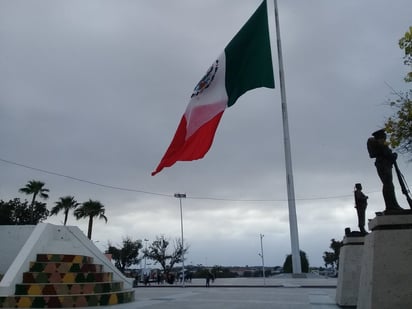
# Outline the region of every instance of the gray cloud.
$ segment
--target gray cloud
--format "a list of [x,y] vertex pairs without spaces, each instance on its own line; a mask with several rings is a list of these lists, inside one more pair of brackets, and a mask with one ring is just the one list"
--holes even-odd
[[[276,71],[276,90],[258,89],[243,95],[234,106],[225,111],[212,148],[204,159],[194,162],[180,162],[154,177],[150,176],[170,142],[193,88],[209,66],[259,4],[259,0],[249,1],[72,1],[68,2],[4,0],[0,2],[0,158],[98,183],[136,190],[132,191],[110,189],[0,162],[0,199],[19,197],[18,189],[31,179],[44,180],[51,191],[49,207],[61,196],[72,194],[79,200],[98,199],[106,206],[109,223],[97,222],[93,233],[101,246],[108,241],[119,242],[123,236],[152,239],[162,234],[175,238],[180,236],[178,200],[172,197],[174,192],[186,192],[189,198],[184,200],[185,238],[191,246],[188,260],[196,264],[250,265],[259,264],[259,233],[265,234],[265,260],[272,265],[281,264],[290,250],[279,83]],[[356,228],[356,214],[353,208],[352,193],[354,183],[360,181],[370,198],[368,217],[383,209],[379,179],[366,152],[365,143],[371,132],[381,127],[391,110],[384,104],[392,93],[386,82],[396,89],[404,89],[402,54],[396,43],[410,25],[410,1],[354,1],[334,2],[319,1],[279,1],[294,174],[301,248],[307,252],[313,265],[322,265],[321,253],[328,249],[331,238],[342,238],[345,226]],[[410,167],[403,156],[398,160],[407,179],[411,179]],[[86,221],[70,221],[86,230]],[[59,223],[63,218],[53,217],[48,222]]]

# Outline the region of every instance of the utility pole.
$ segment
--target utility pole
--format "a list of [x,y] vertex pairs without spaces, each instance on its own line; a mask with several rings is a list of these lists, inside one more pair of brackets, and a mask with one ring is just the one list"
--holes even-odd
[[266,285],[265,274],[264,256],[263,247],[263,239],[264,235],[262,234],[260,234],[260,241],[261,249],[261,253],[259,253],[260,258],[261,256],[262,264],[262,271],[263,275],[264,285]]
[[184,256],[184,247],[183,220],[182,202],[182,198],[186,198],[186,194],[179,193],[175,193],[174,196],[175,198],[179,198],[180,206],[180,210],[181,228],[181,237],[182,255],[182,287],[185,287],[185,275]]

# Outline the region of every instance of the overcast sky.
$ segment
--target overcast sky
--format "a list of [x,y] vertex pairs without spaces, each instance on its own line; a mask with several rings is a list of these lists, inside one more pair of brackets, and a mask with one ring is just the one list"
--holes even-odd
[[[191,162],[179,162],[154,177],[150,175],[161,159],[174,134],[194,87],[223,49],[260,4],[261,0],[184,0],[110,1],[0,0],[0,199],[27,198],[17,191],[31,179],[43,181],[50,190],[49,210],[60,196],[73,195],[80,203],[89,199],[98,200],[105,205],[108,224],[96,220],[92,237],[103,251],[108,241],[119,245],[124,237],[153,240],[161,234],[171,239],[180,237],[179,200],[172,196],[177,192],[188,194],[183,203],[184,237],[190,248],[186,264],[227,265],[261,265],[259,234],[263,234],[265,265],[282,265],[285,256],[291,252],[277,54],[273,49],[276,89],[256,89],[242,96],[223,116],[211,149],[203,160]],[[387,104],[393,90],[406,89],[403,79],[406,72],[398,42],[411,25],[412,2],[408,0],[384,1],[279,0],[280,25],[284,62],[300,247],[306,252],[312,266],[323,266],[322,254],[329,249],[330,239],[343,239],[345,226],[357,230],[357,219],[353,199],[353,184],[361,182],[369,199],[367,219],[384,209],[380,181],[366,149],[366,141],[372,132],[382,127],[386,118],[393,112]],[[406,178],[412,180],[412,169],[404,155],[397,160]],[[87,220],[77,221],[70,215],[68,225],[78,225],[86,234]],[[63,177],[8,163],[4,160],[67,176]],[[272,40],[276,42],[273,12],[269,10]],[[46,220],[54,224],[62,224],[62,214]],[[407,209],[405,199],[398,190],[398,201]],[[117,188],[95,185],[90,182]]]

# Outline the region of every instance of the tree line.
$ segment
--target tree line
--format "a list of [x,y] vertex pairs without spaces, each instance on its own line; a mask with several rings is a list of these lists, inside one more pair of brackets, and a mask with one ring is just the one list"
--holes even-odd
[[37,197],[43,200],[49,199],[49,189],[45,187],[45,183],[37,180],[30,180],[25,186],[19,189],[19,192],[31,196],[31,200],[30,204],[27,200],[22,201],[20,198],[15,198],[6,202],[0,199],[0,225],[35,225],[45,220],[50,216],[56,215],[63,211],[64,215],[64,225],[66,225],[70,210],[72,210],[74,216],[77,220],[84,219],[88,219],[88,228],[87,237],[91,240],[94,218],[103,219],[107,224],[107,218],[105,215],[105,206],[99,201],[90,199],[82,203],[77,202],[73,196],[67,196],[61,197],[55,202],[55,206],[49,211],[45,202],[37,201]]

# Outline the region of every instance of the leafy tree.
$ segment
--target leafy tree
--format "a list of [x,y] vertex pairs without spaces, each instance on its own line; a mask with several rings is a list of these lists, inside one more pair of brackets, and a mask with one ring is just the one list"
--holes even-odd
[[338,269],[339,267],[339,260],[340,250],[343,245],[343,241],[336,241],[335,239],[331,239],[331,245],[328,247],[334,251],[330,252],[325,251],[323,257],[325,264],[325,268],[329,265],[334,268]]
[[139,251],[142,247],[141,241],[134,241],[128,237],[124,239],[122,243],[123,247],[119,248],[114,246],[109,243],[108,250],[107,248],[106,253],[111,254],[114,261],[115,261],[115,265],[120,271],[124,273],[125,269],[140,262],[141,258],[139,260],[138,255]]
[[393,116],[389,117],[385,124],[385,128],[389,136],[389,140],[390,144],[393,148],[397,148],[400,153],[412,153],[412,89],[407,92],[403,93],[398,93],[398,98],[390,103],[397,111]]
[[[300,250],[300,255],[302,272],[304,273],[308,273],[309,269],[309,262],[306,254],[304,251]],[[292,261],[292,254],[288,254],[290,255],[287,255],[285,261],[283,265],[284,272],[287,273],[291,273],[293,272]]]
[[42,197],[40,198],[46,199],[50,196],[48,196],[49,189],[43,187],[46,185],[43,182],[34,180],[30,180],[26,185],[25,187],[19,189],[19,191],[28,195],[32,195],[32,200],[30,205],[31,217],[31,224],[35,224],[34,217],[34,212],[35,200],[37,196]]
[[167,278],[170,272],[176,263],[182,262],[184,256],[188,250],[188,247],[183,248],[181,240],[177,238],[174,242],[174,248],[171,252],[168,249],[171,242],[163,236],[156,238],[149,247],[143,251],[145,256],[155,262],[160,264]]
[[[385,126],[386,130],[389,135],[389,142],[393,148],[397,148],[400,153],[412,153],[412,88],[407,91],[396,93],[397,97],[393,100],[390,101],[390,105],[395,108],[395,113],[387,119]],[[412,27],[410,27],[408,32],[399,40],[399,47],[404,50],[404,64],[412,67]],[[412,71],[409,71],[404,79],[406,83],[412,82]]]
[[88,233],[87,238],[91,239],[93,223],[94,218],[97,217],[100,219],[104,219],[107,224],[107,218],[105,215],[105,211],[103,203],[102,205],[99,201],[95,201],[90,199],[84,203],[74,211],[74,215],[76,218],[78,220],[82,218],[87,218],[89,219],[88,228]]
[[51,209],[50,216],[52,215],[56,215],[61,211],[63,211],[65,216],[64,221],[64,225],[66,225],[68,217],[68,212],[69,214],[70,209],[76,209],[80,204],[75,200],[73,196],[68,196],[64,197],[60,197],[60,198],[56,203],[55,201],[55,206]]
[[[399,41],[399,47],[404,50],[405,55],[404,56],[404,64],[407,65],[411,66],[412,64],[412,25],[407,32],[405,34]],[[411,82],[412,80],[412,71],[411,71],[409,72],[408,72],[405,78],[406,83],[407,82]]]
[[0,225],[12,225],[14,224],[13,215],[14,210],[12,206],[11,208],[9,203],[13,201],[5,202],[2,200],[0,200]]
[[336,260],[336,257],[334,253],[333,252],[329,252],[325,251],[323,255],[323,259],[325,264],[325,267],[329,267],[327,266],[329,265],[334,268]]
[[27,200],[22,201],[18,198],[16,198],[7,202],[0,200],[0,225],[25,225],[36,224],[48,218],[49,212],[46,207],[47,204],[35,201],[33,208],[34,210],[33,214]]

